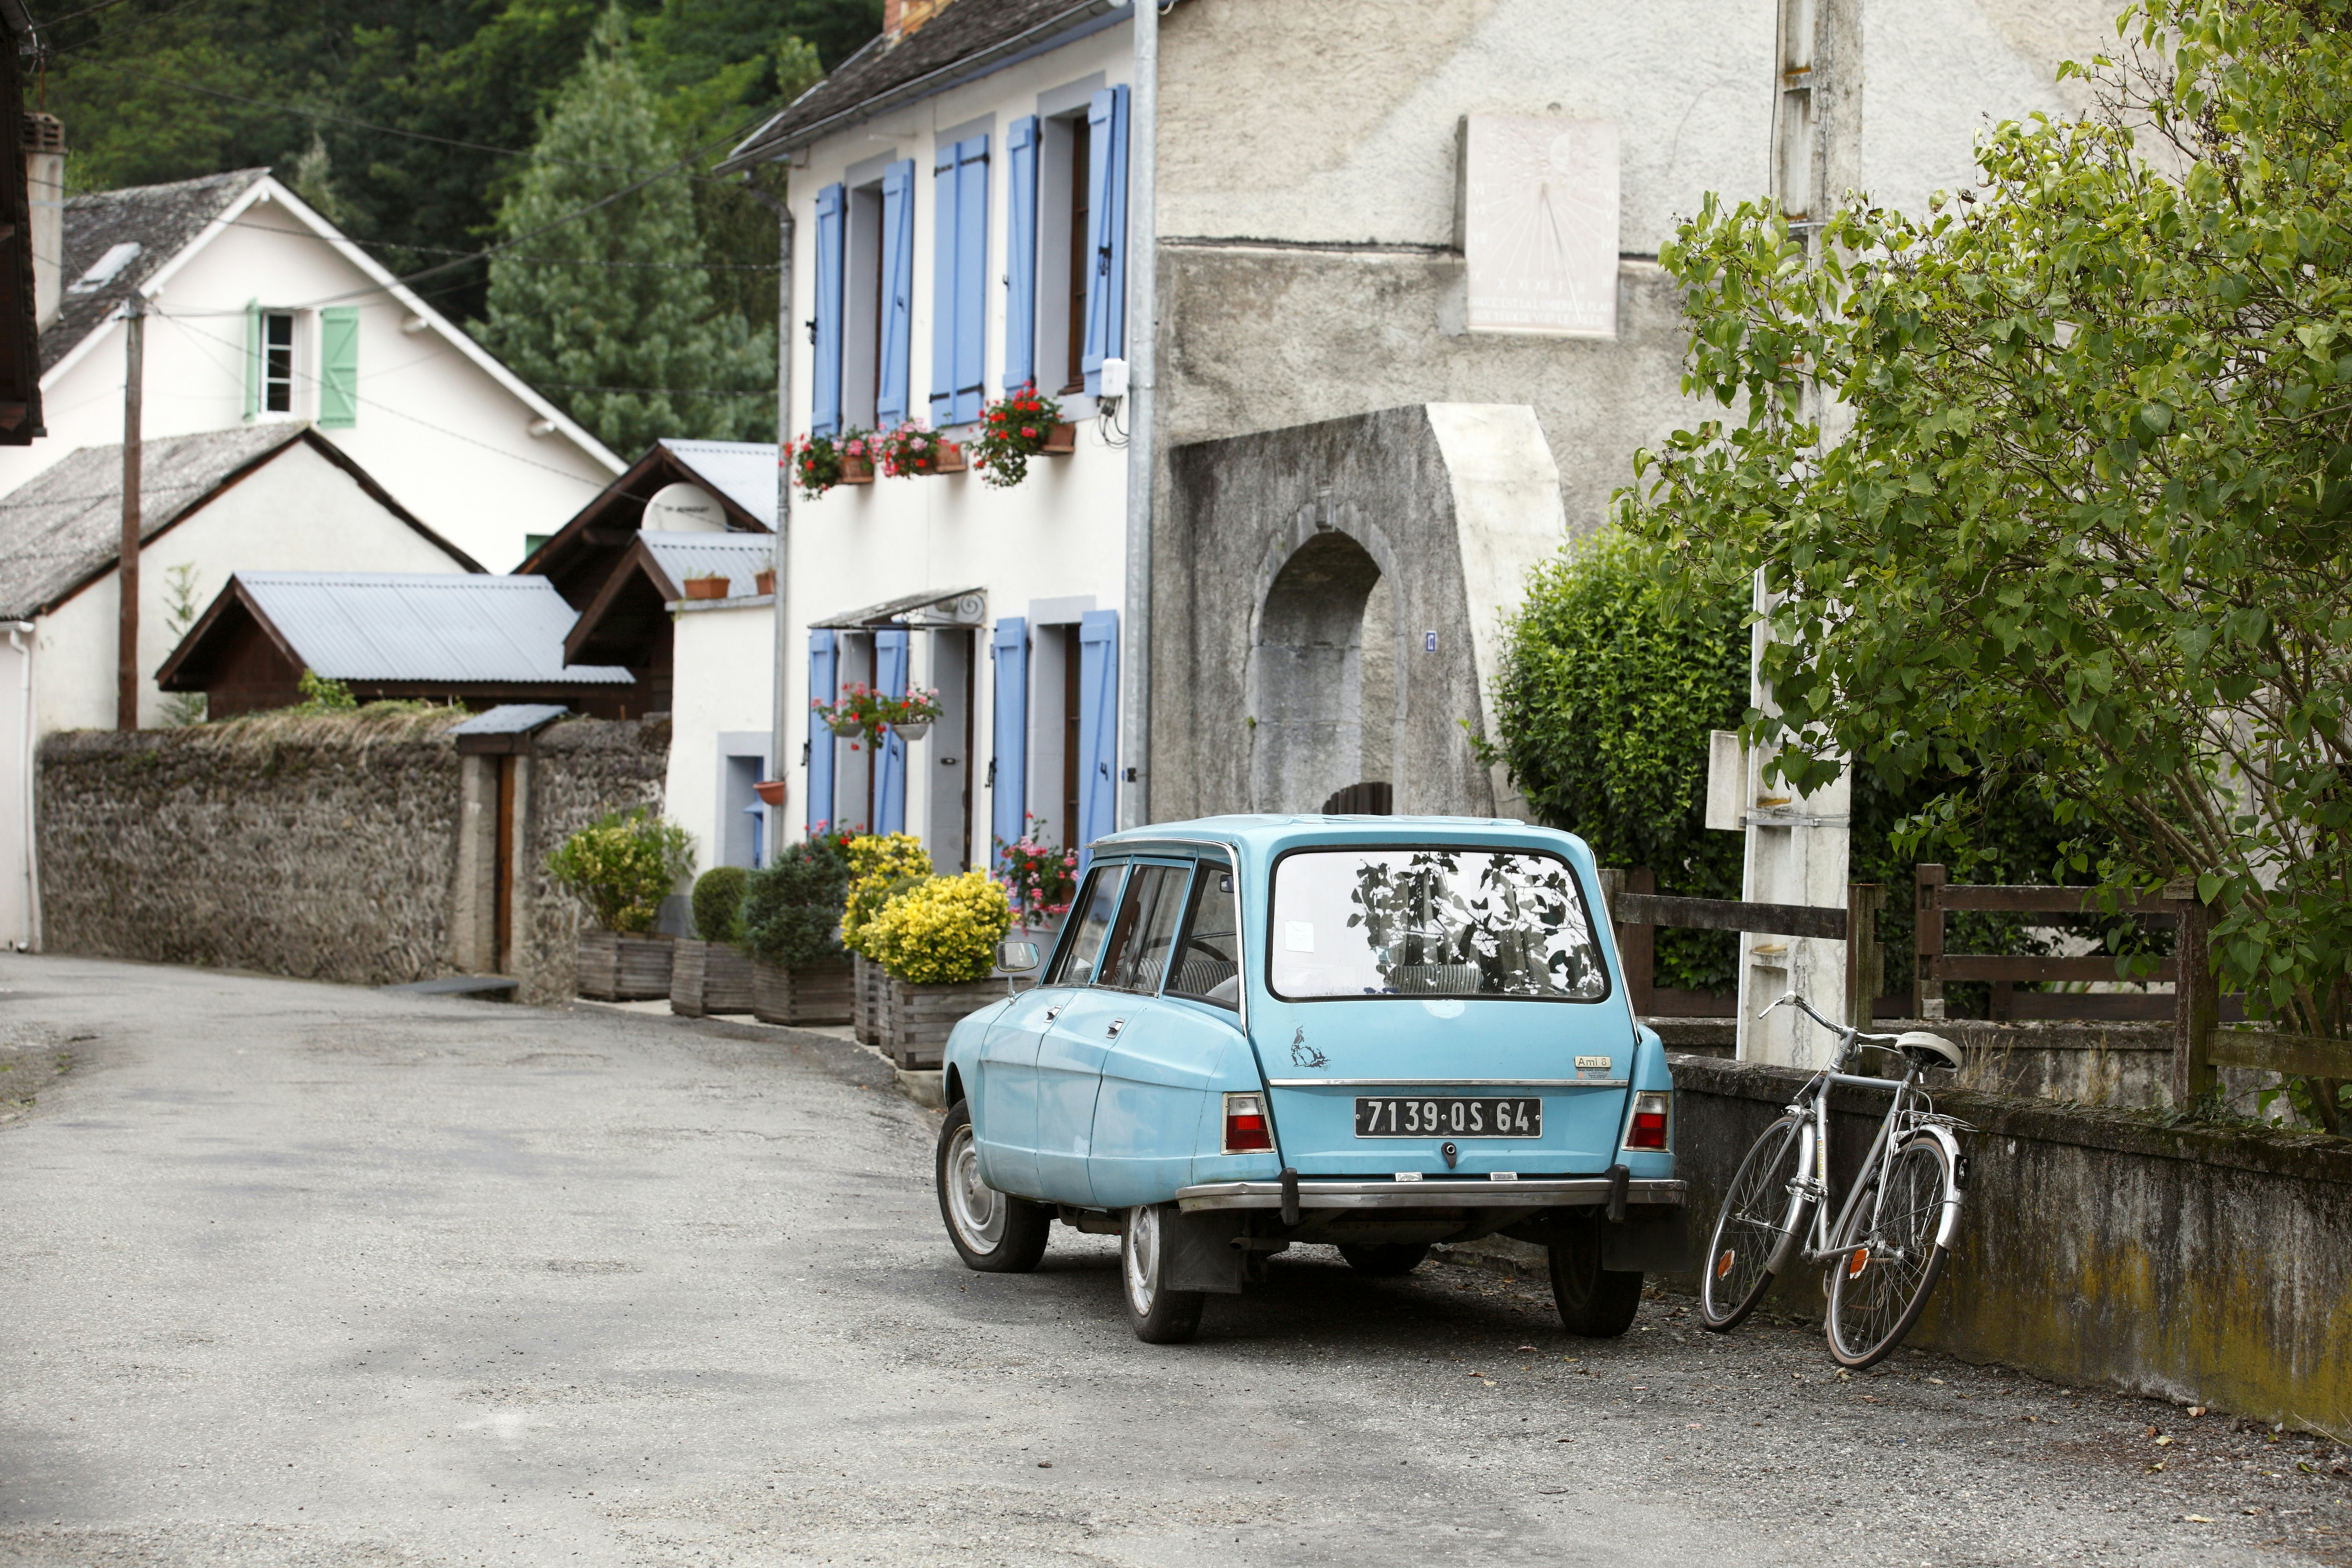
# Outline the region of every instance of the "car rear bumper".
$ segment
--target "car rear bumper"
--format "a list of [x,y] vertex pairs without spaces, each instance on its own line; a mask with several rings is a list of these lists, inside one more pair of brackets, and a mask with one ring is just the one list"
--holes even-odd
[[[1536,1209],[1604,1205],[1611,1200],[1612,1183],[1608,1175],[1508,1182],[1454,1178],[1419,1181],[1300,1179],[1296,1185],[1301,1210],[1402,1210]],[[1181,1189],[1175,1197],[1180,1209],[1187,1212],[1223,1209],[1277,1209],[1283,1205],[1284,1185],[1279,1180],[1202,1184]],[[1684,1205],[1686,1202],[1685,1184],[1678,1179],[1635,1179],[1625,1183],[1624,1199],[1632,1205]]]

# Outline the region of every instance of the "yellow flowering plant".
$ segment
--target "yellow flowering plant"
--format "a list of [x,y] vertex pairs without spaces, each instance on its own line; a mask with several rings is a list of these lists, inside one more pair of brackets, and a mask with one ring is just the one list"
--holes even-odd
[[981,868],[954,877],[935,877],[909,888],[891,899],[866,930],[867,951],[892,976],[914,984],[954,984],[983,980],[992,973],[996,945],[1011,926],[1011,910],[1003,889]]
[[841,925],[843,944],[852,952],[871,958],[879,956],[865,944],[863,932],[893,895],[932,875],[931,858],[915,836],[903,834],[861,836],[849,840],[846,850],[850,877]]

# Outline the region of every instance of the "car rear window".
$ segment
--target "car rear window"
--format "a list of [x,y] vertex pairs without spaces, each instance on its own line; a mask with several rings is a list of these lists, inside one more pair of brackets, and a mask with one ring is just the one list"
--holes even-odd
[[1487,997],[1587,1002],[1603,998],[1609,987],[1588,908],[1575,877],[1564,860],[1533,852],[1423,847],[1294,851],[1276,863],[1269,943],[1269,987],[1286,999],[1399,996]]

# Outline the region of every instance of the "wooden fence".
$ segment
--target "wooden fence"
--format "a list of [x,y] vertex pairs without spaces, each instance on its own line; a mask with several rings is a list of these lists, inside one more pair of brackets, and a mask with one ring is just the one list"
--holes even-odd
[[[1845,908],[1784,905],[1658,895],[1649,868],[1602,868],[1603,889],[1636,1016],[1653,1016],[1663,994],[1654,985],[1655,931],[1662,928],[1717,930],[1849,942],[1844,1017],[1940,1016],[1947,981],[1981,981],[1991,986],[1994,1019],[2170,1019],[2175,1039],[2171,1091],[2181,1105],[2219,1087],[2216,1068],[2228,1066],[2312,1078],[2332,1094],[2336,1082],[2352,1079],[2352,1041],[2252,1028],[2223,1028],[2224,1015],[2243,1018],[2240,998],[2220,995],[2210,963],[2165,959],[2142,979],[2174,984],[2172,994],[2016,992],[2018,984],[2116,979],[2114,955],[2011,955],[1947,952],[1946,917],[1954,910],[2026,913],[2086,913],[2100,909],[2088,890],[2040,885],[1951,884],[1941,864],[1916,867],[1915,957],[1908,994],[1875,995],[1885,963],[1876,923],[1887,898],[1884,884],[1850,883]],[[2187,884],[2173,884],[2158,895],[2130,899],[2117,911],[2177,927],[2176,954],[2210,953],[2211,915]],[[1688,1007],[1688,994],[1666,993],[1674,1000]]]

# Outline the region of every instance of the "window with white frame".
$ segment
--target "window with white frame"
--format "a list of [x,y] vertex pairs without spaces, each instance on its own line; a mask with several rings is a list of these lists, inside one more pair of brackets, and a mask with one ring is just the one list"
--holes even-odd
[[295,367],[296,318],[291,311],[264,311],[261,316],[261,405],[265,413],[292,413],[295,406]]

